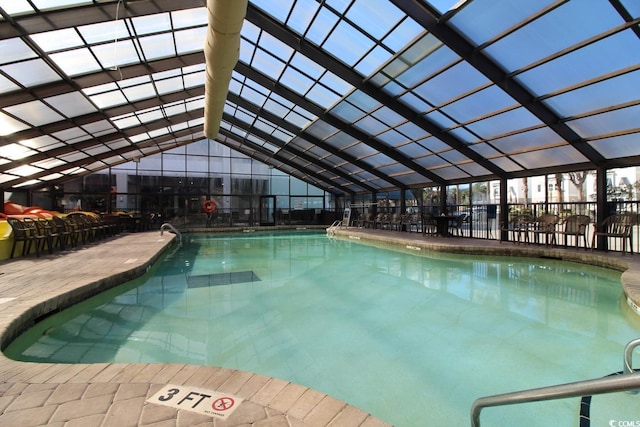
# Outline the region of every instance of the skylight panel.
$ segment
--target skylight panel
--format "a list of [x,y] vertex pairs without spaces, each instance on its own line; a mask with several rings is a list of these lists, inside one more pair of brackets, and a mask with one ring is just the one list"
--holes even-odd
[[[180,75],[179,77],[170,78],[157,81],[155,83],[156,88],[159,94],[164,94],[171,93],[184,90],[186,88],[183,84],[183,79]],[[204,81],[204,76],[202,76],[200,80],[200,84],[202,85]]]
[[204,40],[206,40],[207,27],[199,27],[199,28],[177,31],[174,32],[175,41],[178,54],[184,54],[194,52],[203,51],[204,45]]
[[115,91],[94,95],[90,96],[91,101],[96,104],[98,108],[104,109],[115,106],[119,105],[123,105],[127,103],[127,99],[122,92],[118,90],[119,91]]
[[23,165],[12,169],[7,170],[6,173],[19,176],[22,177],[26,177],[42,172],[42,169],[29,165]]
[[29,13],[33,13],[34,10],[29,3],[25,0],[0,0],[0,7],[7,13],[12,16],[24,14]]
[[640,144],[637,143],[639,136],[636,132],[635,134],[624,135],[601,139],[594,141],[590,141],[589,144],[597,150],[601,154],[608,159],[622,158],[632,156],[640,156]]
[[86,133],[82,128],[77,127],[74,127],[66,129],[53,133],[52,135],[61,140],[67,143],[77,143],[77,142],[90,139],[91,136]]
[[489,80],[469,64],[465,62],[461,62],[452,67],[416,88],[415,93],[421,96],[429,102],[437,106],[445,103],[455,98],[489,83]]
[[184,28],[201,25],[205,27],[208,23],[208,13],[207,8],[203,7],[199,8],[195,8],[179,10],[171,12],[171,16],[174,28]]
[[[100,70],[101,68],[99,64],[95,59],[88,48],[79,49],[51,54],[50,57],[67,75],[71,77],[91,72]],[[113,47],[111,50],[113,56]]]
[[640,117],[640,106],[637,105],[606,112],[596,115],[566,122],[568,126],[581,136],[585,138],[610,134],[617,133],[624,131],[633,130],[638,128],[638,117]]
[[355,127],[362,130],[367,133],[372,135],[376,135],[384,131],[388,128],[386,125],[375,118],[369,115],[363,118],[354,124]]
[[185,74],[183,75],[184,87],[187,88],[202,86],[204,85],[205,77],[205,70],[193,73]]
[[544,100],[544,102],[563,117],[574,116],[608,107],[637,101],[640,97],[640,71],[635,71],[630,73],[626,73],[617,77],[609,79],[580,88]]
[[165,33],[156,35],[138,38],[142,48],[143,54],[146,60],[150,60],[168,57],[177,55],[176,54],[173,37],[171,33]]
[[278,80],[287,65],[280,60],[265,51],[261,49],[256,49],[251,65],[254,69],[259,70],[264,74]]
[[112,42],[129,38],[130,34],[126,25],[125,20],[121,19],[116,20],[112,20],[104,22],[86,25],[77,27],[80,33],[87,44],[94,44],[111,41]]
[[640,3],[635,0],[621,0],[622,5],[623,4],[626,9],[634,19],[640,17]]
[[489,113],[499,111],[517,106],[516,101],[508,95],[499,87],[492,85],[457,101],[442,108],[442,111],[454,119],[459,123],[464,123],[485,115]]
[[119,40],[119,41],[111,43],[93,46],[91,49],[103,68],[107,69],[141,62],[137,51],[132,40]]
[[490,144],[498,150],[507,154],[511,154],[534,150],[540,147],[566,144],[556,133],[547,128],[542,128],[520,133],[506,137],[500,138],[490,141]]
[[290,11],[294,2],[291,0],[253,0],[250,2],[270,15],[279,21],[284,22]]
[[313,86],[314,82],[310,78],[291,67],[287,67],[284,71],[283,75],[280,79],[283,84],[297,92],[298,94],[305,95],[309,89]]
[[405,15],[395,6],[387,0],[356,0],[346,12],[346,17],[376,39],[382,39]]
[[506,134],[515,131],[539,126],[542,124],[539,119],[523,107],[518,108],[467,125],[467,128],[478,135],[482,138],[491,138],[502,134]]
[[511,156],[512,159],[522,165],[527,169],[534,169],[552,166],[556,166],[579,163],[587,161],[587,159],[579,152],[571,146],[566,145],[564,146],[551,148],[547,149],[532,151],[526,153],[522,153]]
[[[47,175],[43,177],[40,178],[41,181],[47,181],[45,182],[57,180],[62,178],[63,176],[63,175],[59,173],[55,173],[53,174]],[[28,183],[24,183],[24,185],[28,185]]]
[[118,128],[119,129],[124,129],[135,126],[139,126],[141,123],[137,115],[127,115],[129,116],[125,116],[118,118],[113,118],[114,125],[115,124]]
[[543,95],[621,70],[638,67],[638,56],[629,52],[637,52],[640,48],[640,41],[633,31],[628,30],[613,35],[530,70],[518,75],[516,79],[521,82],[536,94]]
[[341,61],[348,65],[353,66],[357,64],[374,45],[374,41],[367,37],[361,32],[345,21],[341,21],[337,26],[330,34],[326,41],[321,47],[326,50]]
[[563,50],[623,23],[622,18],[609,3],[598,0],[586,0],[579,2],[567,2],[490,46],[486,50],[487,54],[495,59],[507,70],[516,70],[550,55]]
[[368,76],[378,69],[386,62],[392,57],[391,53],[386,49],[380,46],[376,46],[373,50],[368,53],[355,67],[356,72],[357,71],[364,76]]
[[333,105],[340,100],[340,96],[333,91],[323,85],[315,84],[307,94],[306,96],[308,99],[322,107],[323,109],[327,109]]
[[0,66],[0,69],[12,78],[21,84],[26,87],[31,87],[56,81],[62,80],[60,76],[48,65],[41,59],[32,60]]
[[19,160],[38,153],[32,150],[25,146],[16,143],[12,143],[4,146],[0,146],[0,156],[4,157],[11,160]]
[[[556,0],[542,0],[531,2],[506,2],[504,4],[490,0],[476,0],[469,2],[454,15],[450,21],[451,25],[476,44],[482,44],[492,39],[499,34],[514,26],[525,19],[551,5]],[[437,0],[429,3],[444,3],[453,2],[453,0]]]
[[101,120],[99,121],[90,123],[82,125],[81,127],[90,134],[95,137],[103,135],[110,133],[114,131],[114,127],[106,120]]
[[304,34],[311,23],[320,5],[316,0],[297,0],[294,5],[286,24],[299,34]]
[[30,37],[44,52],[50,52],[72,48],[80,47],[85,44],[82,39],[74,28],[64,28],[66,29],[54,30],[42,33],[32,34]]
[[[5,93],[12,92],[19,89],[20,87],[7,78],[0,74],[0,94]],[[1,70],[4,67],[0,67]]]
[[398,52],[408,45],[413,40],[425,31],[423,27],[409,17],[405,17],[405,19],[383,39],[383,44],[394,52]]
[[155,96],[156,94],[155,90],[152,84],[149,83],[123,89],[123,91],[128,101],[131,102],[137,100],[150,98]]
[[97,111],[95,107],[79,92],[72,92],[43,99],[58,111],[70,118],[73,117],[91,113]]
[[337,15],[325,7],[322,7],[306,33],[305,37],[317,45],[322,45],[328,35],[328,31],[335,26],[339,19]]
[[40,101],[31,101],[26,103],[16,105],[5,108],[5,111],[22,120],[34,126],[39,126],[50,123],[63,120],[65,118]]
[[16,37],[14,38],[0,40],[0,51],[2,52],[2,56],[0,59],[0,63],[4,64],[5,63],[18,61],[37,57],[37,55],[21,38]]
[[169,31],[171,30],[170,13],[159,13],[151,15],[135,17],[131,19],[136,34],[141,35]]

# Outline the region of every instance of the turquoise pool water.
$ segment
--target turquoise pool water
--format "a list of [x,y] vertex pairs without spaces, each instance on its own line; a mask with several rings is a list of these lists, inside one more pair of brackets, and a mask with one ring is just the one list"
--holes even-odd
[[[351,403],[396,426],[432,426],[469,425],[469,411],[473,401],[480,396],[599,377],[621,370],[624,344],[640,335],[640,322],[621,300],[620,272],[546,259],[496,258],[381,249],[349,241],[329,239],[325,234],[263,235],[255,232],[229,236],[186,235],[184,247],[167,254],[147,275],[47,318],[18,339],[4,351],[11,358],[28,361],[71,363],[86,362],[176,362],[230,367],[276,377],[308,386]],[[577,426],[578,398],[549,403],[485,409],[481,418],[483,425]],[[592,426],[607,425],[609,420],[639,420],[639,397],[623,393],[594,399]]]

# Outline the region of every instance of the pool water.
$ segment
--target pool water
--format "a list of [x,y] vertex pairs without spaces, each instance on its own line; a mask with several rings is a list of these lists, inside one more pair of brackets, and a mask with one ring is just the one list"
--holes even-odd
[[[28,361],[68,363],[106,362],[129,363],[173,362],[219,366],[249,371],[305,385],[357,406],[396,426],[469,426],[471,403],[481,396],[600,377],[621,370],[624,344],[640,335],[640,320],[623,304],[619,272],[556,260],[449,255],[424,251],[396,251],[328,237],[317,233],[276,234],[245,233],[232,236],[188,235],[184,246],[167,254],[148,274],[45,319],[11,344],[4,352],[11,358]],[[578,426],[579,398],[556,401],[485,409],[481,417],[482,425]],[[593,398],[592,426],[608,425],[609,420],[640,420],[639,396],[622,393]]]

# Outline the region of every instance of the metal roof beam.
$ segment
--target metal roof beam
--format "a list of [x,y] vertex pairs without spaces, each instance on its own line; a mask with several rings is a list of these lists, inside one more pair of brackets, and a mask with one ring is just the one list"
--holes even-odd
[[[267,120],[292,133],[310,142],[328,152],[386,181],[394,187],[403,188],[404,184],[374,169],[369,171],[370,166],[347,153],[338,149],[335,147],[320,140],[314,136],[300,129],[296,126],[262,108],[260,108],[240,97],[229,92],[228,100]],[[288,150],[288,146],[283,147]]]
[[574,131],[562,121],[560,117],[542,103],[523,86],[513,78],[508,76],[498,65],[477,49],[459,34],[445,23],[441,23],[437,17],[419,0],[389,0],[397,7],[414,18],[417,22],[491,81],[503,90],[571,145],[596,166],[601,165],[605,160],[603,156],[587,143]]
[[[260,11],[254,6],[250,4],[247,10],[246,19],[275,37],[292,48],[318,63],[360,90],[378,101],[395,112],[477,163],[498,177],[505,176],[506,172],[473,150],[464,142],[452,134],[443,130],[440,126],[385,93],[379,88],[364,80],[364,77],[351,68],[304,39]],[[442,177],[437,179],[442,182]]]

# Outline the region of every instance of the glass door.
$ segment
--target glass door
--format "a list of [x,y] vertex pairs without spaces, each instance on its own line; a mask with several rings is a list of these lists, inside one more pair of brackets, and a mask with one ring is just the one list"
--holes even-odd
[[260,212],[259,210],[260,224],[262,226],[271,226],[275,225],[275,216],[276,196],[260,196]]

